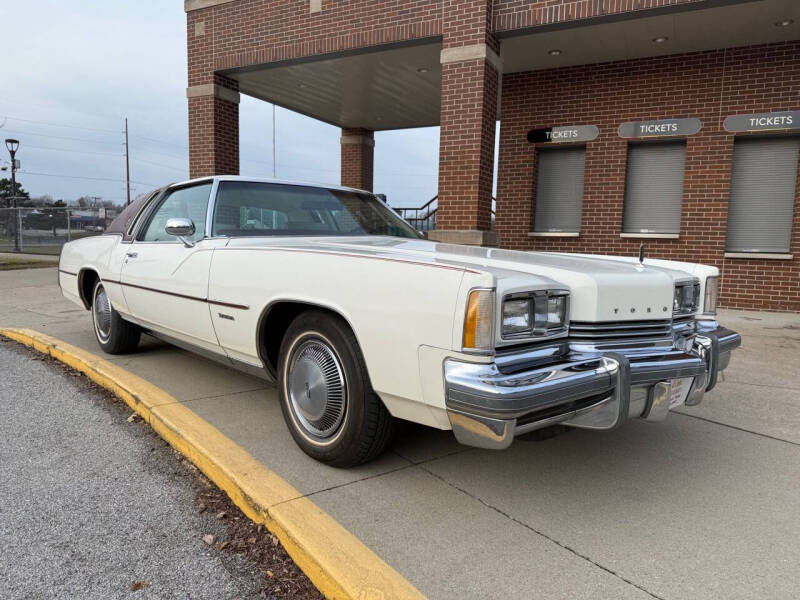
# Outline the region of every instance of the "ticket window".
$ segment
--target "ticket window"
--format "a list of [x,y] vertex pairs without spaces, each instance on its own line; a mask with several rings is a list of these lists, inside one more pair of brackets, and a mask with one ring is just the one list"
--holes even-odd
[[583,195],[586,147],[570,147],[568,148],[542,148],[537,151],[536,196],[535,200],[534,233],[578,233],[580,229]]
[[630,144],[628,150],[624,207],[623,232],[633,234],[679,234],[683,193],[686,147],[685,140],[667,142]]
[[797,185],[798,159],[800,155],[800,137],[741,137],[735,140],[732,166],[727,228],[726,250],[730,252],[773,253],[788,253],[790,249],[790,239]]

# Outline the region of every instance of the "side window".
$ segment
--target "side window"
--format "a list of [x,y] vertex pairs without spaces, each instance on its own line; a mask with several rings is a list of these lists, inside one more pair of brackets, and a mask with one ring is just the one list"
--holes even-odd
[[[220,183],[215,204],[212,232],[212,236],[237,236],[258,235],[287,229],[289,225],[289,208],[284,205],[282,192],[285,186],[268,185],[248,182],[225,181]],[[317,218],[321,224],[321,219]]]
[[153,214],[141,239],[143,241],[166,241],[170,242],[177,241],[175,237],[167,234],[164,229],[169,218],[190,218],[195,224],[195,234],[189,238],[192,242],[203,238],[205,234],[205,225],[207,209],[212,184],[210,182],[206,184],[178,189],[166,196]]

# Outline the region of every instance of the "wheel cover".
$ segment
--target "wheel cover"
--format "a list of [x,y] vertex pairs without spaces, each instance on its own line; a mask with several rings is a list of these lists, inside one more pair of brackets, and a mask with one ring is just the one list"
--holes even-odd
[[98,286],[95,292],[93,307],[93,317],[96,334],[99,339],[103,342],[107,342],[111,334],[112,320],[112,308],[106,292],[103,286]]
[[344,418],[347,400],[345,379],[342,367],[334,350],[323,340],[315,338],[303,342],[296,347],[290,356],[287,381],[287,390],[292,411],[298,423],[307,433],[316,438],[326,439],[335,435]]

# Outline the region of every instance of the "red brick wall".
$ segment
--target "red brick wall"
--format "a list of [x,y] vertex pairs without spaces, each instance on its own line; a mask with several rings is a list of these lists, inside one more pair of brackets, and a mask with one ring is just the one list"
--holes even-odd
[[491,24],[494,0],[460,0],[445,2],[442,7],[442,23],[443,47],[448,48],[466,46],[481,43],[487,43],[494,51],[499,52],[499,45],[496,39],[492,34]]
[[[502,246],[513,248],[636,255],[640,241],[645,241],[648,256],[688,260],[715,265],[722,270],[722,306],[800,311],[800,193],[797,197],[791,247],[794,260],[742,259],[724,258],[731,162],[735,136],[722,130],[723,118],[736,114],[800,109],[800,42],[772,45],[506,75],[503,82],[496,225]],[[680,236],[679,240],[621,239],[627,152],[627,142],[617,137],[618,124],[627,121],[698,116],[704,124],[700,134],[688,137]],[[535,149],[525,138],[531,128],[571,124],[596,124],[601,132],[597,140],[587,144],[582,220],[580,238],[529,238],[534,208]]]
[[[322,12],[310,13],[308,0],[239,0],[189,13],[189,20],[207,20],[206,27],[212,27],[212,45],[210,49],[214,68],[218,70],[245,65],[277,61],[407,40],[441,35],[441,0],[349,0],[322,0]],[[194,84],[192,77],[193,54],[190,46],[190,85]]]
[[567,21],[614,15],[622,13],[661,8],[683,4],[708,2],[706,0],[494,0],[493,29],[496,32],[540,26]]
[[341,185],[369,191],[373,191],[373,181],[374,133],[370,130],[358,128],[342,128],[342,136],[357,136],[365,138],[365,143],[343,143],[341,147]]

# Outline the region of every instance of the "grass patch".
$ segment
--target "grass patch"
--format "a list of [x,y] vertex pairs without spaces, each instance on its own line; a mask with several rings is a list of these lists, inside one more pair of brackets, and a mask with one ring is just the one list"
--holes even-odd
[[20,269],[39,268],[49,268],[56,267],[58,263],[54,261],[7,257],[0,257],[0,271],[4,271]]

